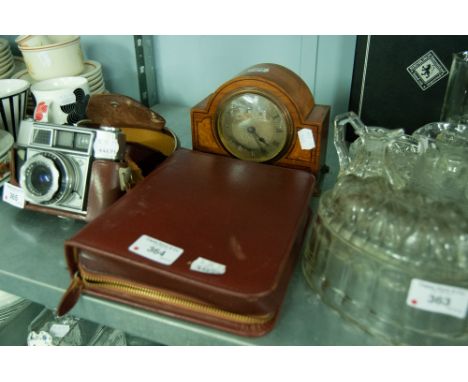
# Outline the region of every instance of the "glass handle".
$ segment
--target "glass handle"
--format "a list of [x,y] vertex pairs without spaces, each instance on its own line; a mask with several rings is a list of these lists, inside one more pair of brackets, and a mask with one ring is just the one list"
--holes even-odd
[[359,117],[353,112],[344,113],[336,116],[334,122],[334,143],[338,156],[340,167],[340,171],[345,171],[349,167],[350,161],[349,151],[348,146],[345,140],[346,126],[348,123],[352,125],[356,134],[361,135],[367,131],[367,127],[363,124]]

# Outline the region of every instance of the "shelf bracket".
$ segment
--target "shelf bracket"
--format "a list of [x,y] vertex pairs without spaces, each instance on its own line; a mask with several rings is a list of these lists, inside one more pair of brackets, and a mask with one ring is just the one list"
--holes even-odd
[[137,69],[138,80],[140,96],[140,102],[146,106],[151,107],[159,102],[157,90],[156,75],[156,69],[154,64],[153,43],[153,36],[134,35],[134,41]]

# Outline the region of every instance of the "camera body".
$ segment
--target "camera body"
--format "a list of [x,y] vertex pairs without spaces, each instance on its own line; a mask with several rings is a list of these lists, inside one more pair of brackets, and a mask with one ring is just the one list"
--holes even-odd
[[27,208],[88,221],[94,218],[123,194],[131,177],[131,171],[124,160],[125,152],[125,137],[119,129],[109,127],[93,128],[59,125],[26,120],[21,122],[14,161],[14,172],[24,193]]

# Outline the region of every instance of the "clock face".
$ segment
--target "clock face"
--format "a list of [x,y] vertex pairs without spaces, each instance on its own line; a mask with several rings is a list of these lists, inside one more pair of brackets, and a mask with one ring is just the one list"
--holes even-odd
[[292,128],[289,116],[285,109],[281,107],[271,99],[264,95],[253,92],[242,92],[233,95],[223,102],[218,112],[217,121],[217,127],[218,135],[226,150],[239,159],[260,162],[272,160],[282,152],[288,144]]

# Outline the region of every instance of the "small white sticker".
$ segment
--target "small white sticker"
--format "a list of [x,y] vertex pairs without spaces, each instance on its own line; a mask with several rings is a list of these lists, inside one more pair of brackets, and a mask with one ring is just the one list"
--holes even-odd
[[94,157],[100,159],[115,159],[119,152],[120,147],[116,136],[105,131],[97,131],[95,140],[93,146],[94,153]]
[[222,264],[200,257],[199,257],[194,261],[192,262],[190,266],[190,270],[199,272],[203,273],[214,274],[224,274],[226,271],[226,266]]
[[69,325],[61,324],[53,324],[50,328],[49,333],[54,337],[62,338],[65,337],[70,330],[70,326]]
[[5,183],[3,187],[3,194],[2,198],[4,202],[8,203],[18,208],[24,208],[25,205],[24,192],[21,188],[13,185],[9,183]]
[[412,279],[408,293],[407,300],[407,305],[414,308],[432,312],[444,314],[463,319],[465,318],[468,306],[468,289],[441,284],[434,283],[418,279]]
[[265,67],[254,67],[247,70],[249,72],[268,73],[269,72],[269,68]]
[[298,134],[300,145],[303,150],[310,150],[315,148],[315,142],[313,134],[311,130],[306,128],[304,128],[300,130],[299,129]]
[[183,249],[172,245],[151,237],[147,235],[142,235],[139,239],[129,246],[129,251],[159,263],[166,265],[172,265],[180,256],[183,252]]

